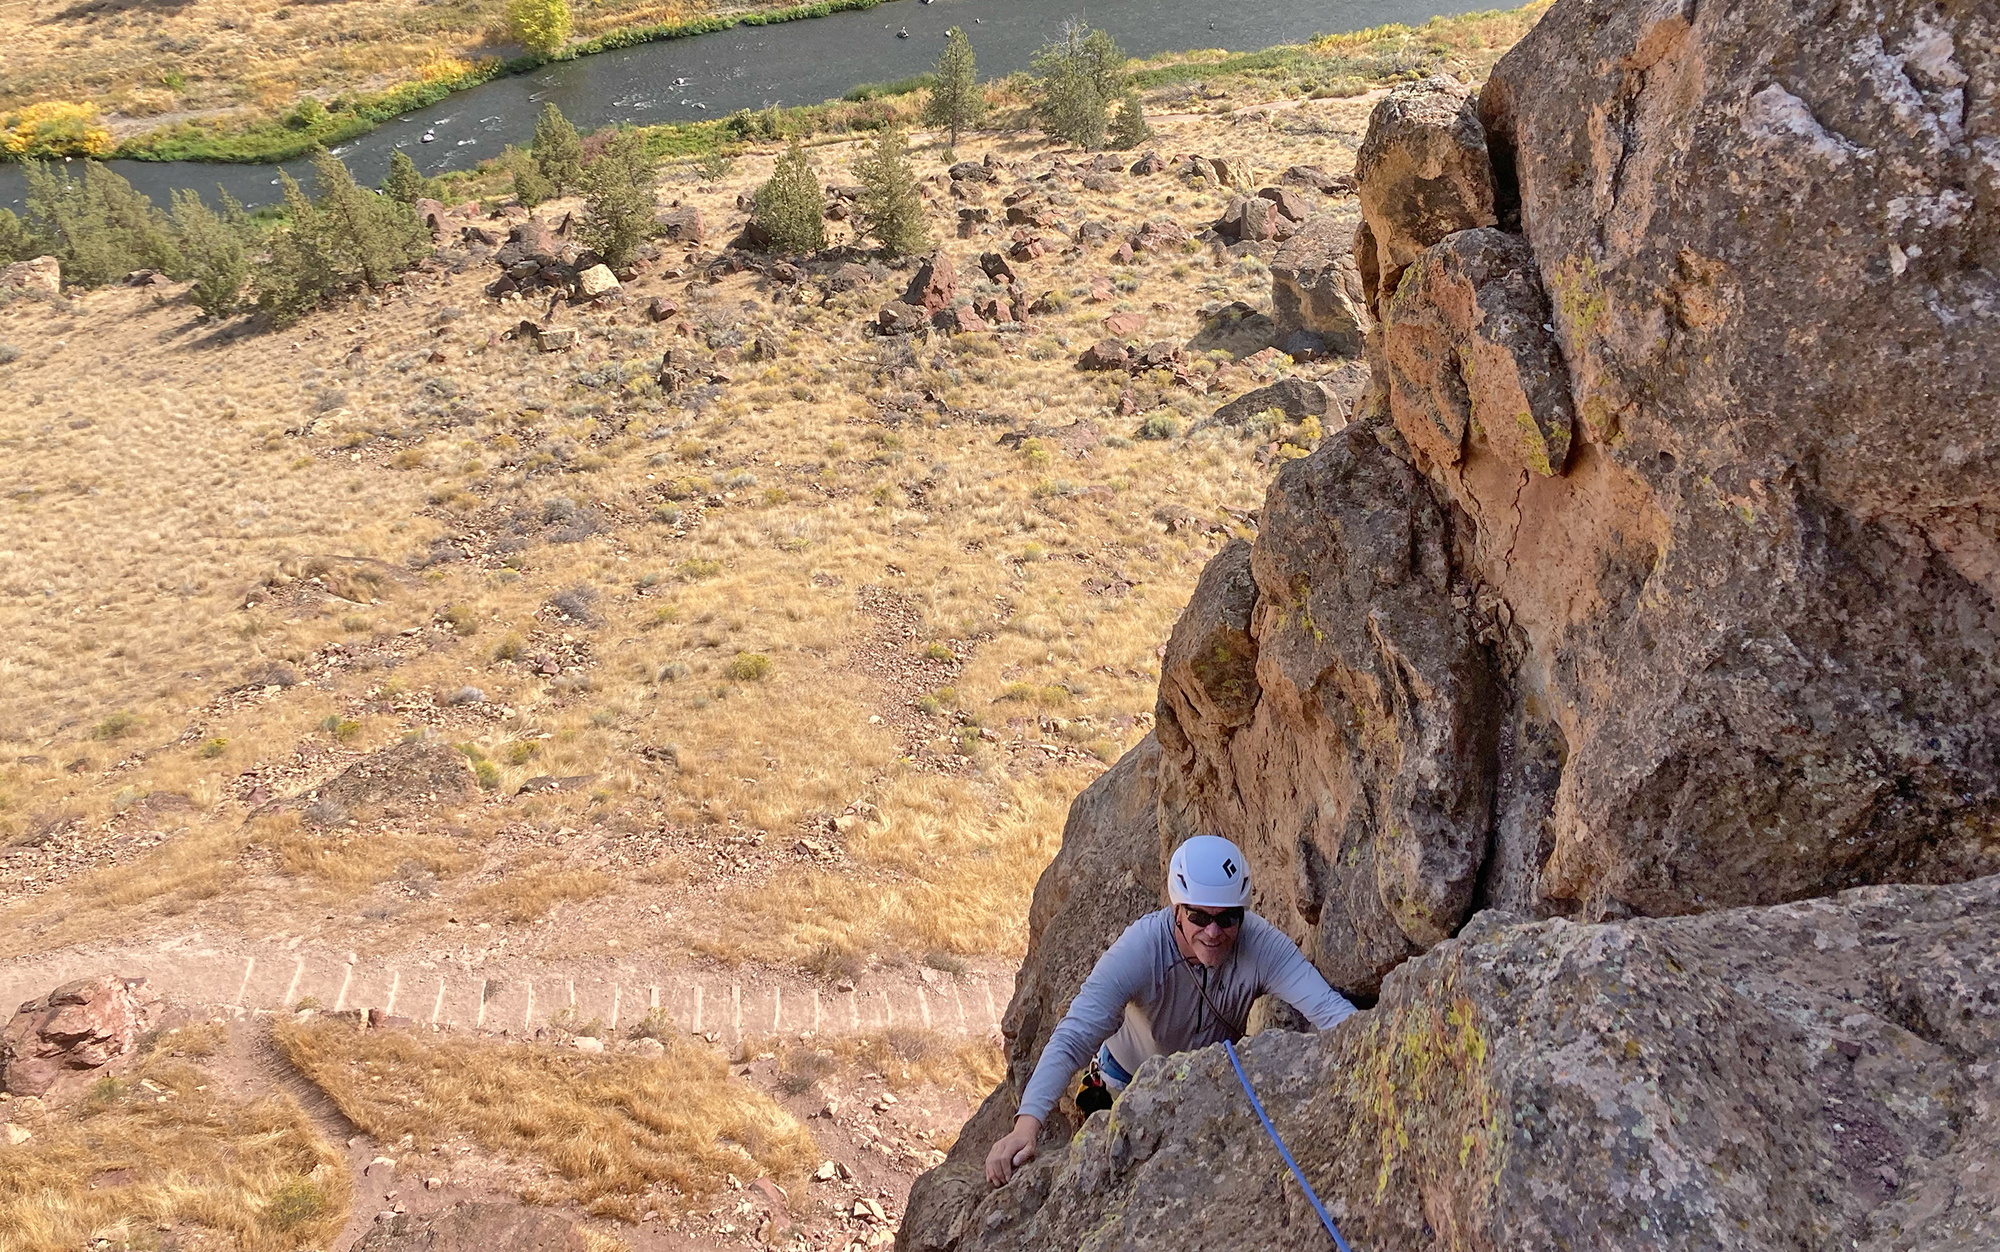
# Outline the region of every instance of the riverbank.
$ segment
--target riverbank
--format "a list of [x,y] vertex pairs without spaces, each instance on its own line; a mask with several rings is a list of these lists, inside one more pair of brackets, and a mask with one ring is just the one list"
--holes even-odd
[[469,65],[463,71],[419,79],[379,93],[337,97],[324,105],[309,97],[281,117],[265,117],[248,122],[227,118],[189,119],[151,130],[120,143],[111,156],[128,160],[269,163],[298,159],[316,148],[332,148],[370,133],[383,123],[441,102],[454,93],[476,87],[503,76],[533,73],[550,64],[648,43],[712,34],[742,26],[766,26],[872,9],[894,0],[819,0],[811,4],[615,29],[569,47],[556,57],[527,54],[509,59],[492,58]]

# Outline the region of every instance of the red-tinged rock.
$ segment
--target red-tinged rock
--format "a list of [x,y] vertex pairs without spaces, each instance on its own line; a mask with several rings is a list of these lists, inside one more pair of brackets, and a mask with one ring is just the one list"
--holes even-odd
[[144,978],[125,978],[108,974],[63,984],[42,998],[22,1004],[0,1036],[0,1089],[17,1096],[42,1096],[63,1084],[125,1061],[135,1049],[139,1040],[156,1023],[165,1005]]
[[1107,333],[1120,339],[1135,335],[1146,326],[1148,319],[1145,314],[1133,311],[1112,314],[1103,320],[1103,325]]
[[1123,370],[1127,368],[1131,357],[1130,349],[1123,343],[1116,340],[1104,340],[1091,346],[1079,357],[1078,366],[1084,370],[1099,371]]

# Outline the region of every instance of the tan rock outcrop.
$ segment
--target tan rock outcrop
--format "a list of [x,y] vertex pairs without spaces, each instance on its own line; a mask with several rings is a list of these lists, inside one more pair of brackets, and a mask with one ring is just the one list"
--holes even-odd
[[1366,137],[1356,156],[1355,175],[1371,255],[1361,259],[1367,301],[1378,313],[1417,254],[1453,232],[1496,224],[1494,176],[1474,89],[1447,76],[1435,76],[1393,92],[1374,109]]

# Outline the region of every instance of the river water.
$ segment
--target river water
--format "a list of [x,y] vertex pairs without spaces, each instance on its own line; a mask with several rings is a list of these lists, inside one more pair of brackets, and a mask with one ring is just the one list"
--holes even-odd
[[[894,81],[932,69],[949,26],[962,26],[972,41],[982,79],[1025,69],[1035,49],[1073,15],[1111,32],[1128,53],[1140,57],[1200,47],[1247,51],[1390,22],[1420,23],[1436,13],[1457,13],[1483,6],[1461,0],[1265,0],[1249,5],[1184,0],[900,0],[869,10],[646,44],[546,66],[532,74],[500,78],[408,115],[336,150],[363,183],[380,183],[394,149],[407,151],[426,174],[472,167],[512,143],[526,145],[544,102],[554,101],[583,132],[620,121],[648,124],[721,118],[738,109],[817,103],[840,96],[859,83]],[[278,200],[277,165],[113,161],[110,165],[162,207],[174,188],[194,188],[213,203],[218,184],[251,208]],[[0,204],[19,209],[26,179],[18,165],[0,165]],[[305,160],[283,165],[310,187],[310,171]]]

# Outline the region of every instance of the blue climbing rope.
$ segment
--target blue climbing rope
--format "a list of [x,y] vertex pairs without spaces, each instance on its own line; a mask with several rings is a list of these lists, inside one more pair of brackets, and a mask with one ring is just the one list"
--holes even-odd
[[1225,1039],[1224,1045],[1240,1082],[1264,1128],[1297,1181],[1340,1252],[1352,1252],[1297,1164],[1256,1096],[1231,1042]]

